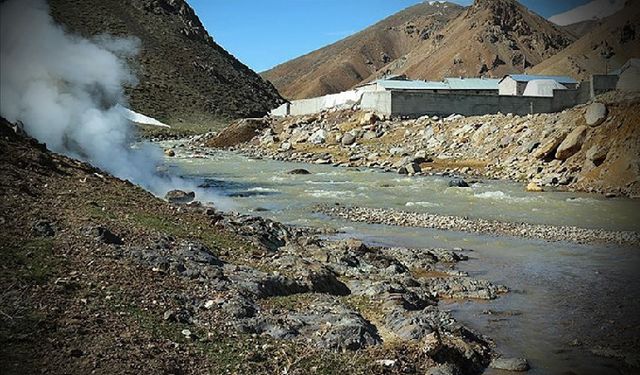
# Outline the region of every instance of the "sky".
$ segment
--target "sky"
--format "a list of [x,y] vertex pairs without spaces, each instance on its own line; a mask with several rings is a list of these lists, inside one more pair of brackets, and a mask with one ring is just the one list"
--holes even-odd
[[[373,24],[403,9],[420,2],[419,0],[232,0],[186,0],[195,10],[204,25],[216,42],[253,70],[260,72],[344,38]],[[540,15],[547,17],[563,12],[590,1],[588,0],[520,0],[523,4]],[[472,0],[455,0],[454,2],[464,5],[472,4]]]

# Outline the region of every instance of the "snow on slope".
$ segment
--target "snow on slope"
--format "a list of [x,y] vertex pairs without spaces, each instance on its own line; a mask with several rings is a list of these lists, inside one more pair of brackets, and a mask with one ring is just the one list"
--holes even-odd
[[563,13],[550,17],[549,21],[561,26],[564,26],[579,22],[607,17],[623,9],[626,0],[595,0],[583,5],[575,8]]
[[170,126],[159,121],[155,119],[139,113],[117,104],[116,107],[120,114],[130,121],[139,124],[156,126],[170,128]]

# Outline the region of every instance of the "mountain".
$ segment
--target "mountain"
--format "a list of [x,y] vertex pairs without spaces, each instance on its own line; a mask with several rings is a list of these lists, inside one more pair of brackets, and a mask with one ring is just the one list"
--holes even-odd
[[500,77],[508,73],[521,72],[527,67],[532,66],[554,55],[572,43],[576,39],[571,34],[530,11],[515,0],[478,0],[449,23],[427,42],[420,45],[405,56],[389,65],[384,69],[386,73],[405,74],[412,78],[439,80],[446,76],[483,76]]
[[583,5],[582,5],[560,14],[550,17],[549,21],[561,26],[565,26],[585,21],[601,19],[610,16],[621,10],[625,5],[625,0],[595,0]]
[[49,0],[53,18],[71,31],[89,37],[105,33],[117,36],[134,36],[141,40],[141,49],[137,58],[131,64],[139,79],[139,85],[127,90],[130,100],[130,106],[135,110],[169,123],[185,122],[200,123],[215,122],[218,118],[257,116],[265,113],[283,101],[275,88],[213,41],[191,7],[183,0]]
[[421,44],[426,43],[437,35],[439,30],[464,9],[453,3],[431,1],[418,4],[393,15],[368,28],[340,41],[280,65],[261,74],[275,85],[283,96],[294,99],[318,96],[347,90],[378,71],[385,66],[406,54]]
[[623,10],[600,21],[599,26],[556,55],[529,70],[533,74],[564,74],[586,79],[592,74],[602,74],[618,68],[631,58],[640,58],[640,4],[636,1],[629,1]]
[[575,37],[580,38],[585,35],[592,31],[601,23],[599,20],[586,20],[567,25],[561,27]]
[[530,11],[515,0],[476,0],[474,4],[466,9],[449,3],[426,2],[407,9],[353,36],[314,52],[283,64],[263,74],[265,78],[269,79],[285,97],[294,99],[317,96],[341,91],[388,74],[406,74],[409,78],[439,80],[446,76],[477,76],[481,75],[498,77],[508,73],[519,72],[552,56],[576,40],[576,36]]

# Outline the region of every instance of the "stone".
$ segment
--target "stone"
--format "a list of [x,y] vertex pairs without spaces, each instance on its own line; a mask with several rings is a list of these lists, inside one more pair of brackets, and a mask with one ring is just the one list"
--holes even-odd
[[32,227],[32,231],[36,236],[45,237],[52,237],[55,235],[55,231],[54,226],[51,222],[44,220],[38,220]]
[[362,126],[375,124],[378,119],[378,116],[374,113],[366,112],[361,118],[359,124]]
[[598,166],[602,164],[606,158],[609,150],[607,148],[600,145],[594,145],[586,151],[586,156],[587,160],[592,161],[594,165]]
[[450,180],[448,184],[449,187],[459,187],[457,188],[469,187],[468,183],[462,179],[460,178],[455,178],[451,180]]
[[191,202],[195,199],[195,192],[186,192],[182,190],[177,190],[172,190],[166,193],[165,199],[171,203],[184,204]]
[[349,146],[355,143],[356,139],[356,138],[353,134],[349,133],[346,133],[342,136],[341,143],[344,146]]
[[164,152],[165,155],[169,157],[174,157],[175,155],[175,151],[172,149],[166,149]]
[[283,142],[280,146],[280,150],[283,151],[288,151],[292,149],[292,147],[291,143],[287,142]]
[[529,192],[542,192],[544,191],[543,188],[536,183],[534,182],[530,182],[526,187],[526,191]]
[[378,135],[376,132],[372,131],[366,131],[363,136],[363,139],[368,140],[375,139],[379,136]]
[[588,125],[594,127],[599,125],[603,123],[606,119],[608,113],[607,108],[605,104],[596,102],[589,105],[585,113],[585,120]]
[[558,147],[555,158],[561,160],[566,160],[580,150],[585,140],[588,128],[585,126],[579,126],[570,133]]
[[297,175],[307,175],[311,174],[308,170],[299,168],[300,169],[295,169],[288,172],[287,172],[288,174]]
[[510,371],[515,372],[524,372],[529,369],[529,365],[527,360],[522,358],[498,358],[491,361],[490,367],[494,369]]
[[124,243],[122,239],[113,233],[108,229],[103,227],[96,227],[95,231],[97,235],[97,239],[106,244],[123,245]]
[[309,138],[308,141],[313,144],[321,144],[325,143],[328,133],[325,129],[320,129],[312,134]]
[[405,166],[407,173],[412,174],[420,173],[422,171],[420,165],[417,163],[411,163]]
[[545,159],[552,155],[556,151],[559,146],[564,140],[566,137],[566,132],[557,136],[553,137],[538,147],[538,150],[534,156],[538,159]]

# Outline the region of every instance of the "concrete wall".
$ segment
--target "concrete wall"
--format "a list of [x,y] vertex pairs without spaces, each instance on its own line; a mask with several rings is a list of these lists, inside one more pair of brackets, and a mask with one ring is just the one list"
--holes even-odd
[[323,110],[324,101],[324,97],[318,97],[316,98],[304,99],[292,101],[290,106],[289,115],[296,116],[305,115],[319,113]]
[[384,115],[390,116],[392,113],[392,97],[393,93],[389,91],[377,91],[375,92],[365,92],[362,97],[360,104],[360,108],[365,111],[369,111]]
[[270,111],[270,115],[276,117],[284,117],[289,115],[290,113],[290,103],[285,103]]
[[513,79],[510,77],[505,77],[499,84],[499,95],[510,96],[514,96],[518,95],[517,92],[517,82]]
[[593,98],[598,95],[602,94],[609,91],[615,90],[620,76],[614,75],[592,75],[589,85],[584,86],[589,86],[590,90],[590,96]]
[[500,96],[487,96],[456,94],[433,94],[421,93],[393,92],[391,99],[391,116],[403,116],[416,117],[424,115],[434,115],[447,116],[453,114],[459,114],[467,116],[502,113],[511,113],[521,115],[533,113],[547,113],[558,112],[570,107],[580,104],[581,94],[580,90],[556,90],[554,98],[542,97]]

